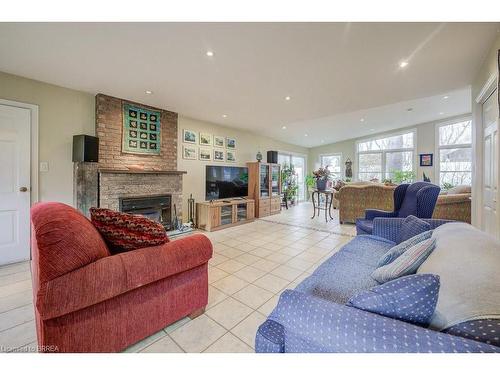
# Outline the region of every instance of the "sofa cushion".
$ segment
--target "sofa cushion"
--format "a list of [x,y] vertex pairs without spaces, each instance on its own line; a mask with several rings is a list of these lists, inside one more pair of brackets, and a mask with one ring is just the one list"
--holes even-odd
[[97,228],[108,244],[112,253],[118,253],[146,247],[161,245],[169,241],[168,237],[164,228],[161,224],[140,215],[133,215],[102,208],[91,208],[90,211],[92,223]]
[[360,234],[371,234],[373,231],[373,220],[365,219],[356,219],[356,225],[357,233]]
[[467,185],[458,185],[452,188],[447,191],[447,194],[460,194],[471,193],[471,186]]
[[[62,203],[52,202],[42,202],[34,205],[31,209],[32,233],[32,251],[33,263],[38,265],[33,270],[34,280],[39,280],[41,284],[94,262],[110,254],[105,242],[97,230],[85,216],[74,208]],[[35,285],[35,290],[39,287]]]
[[420,242],[431,238],[432,230],[427,231],[410,238],[405,241],[398,244],[393,247],[379,259],[377,267],[381,267],[390,263],[410,248]]
[[443,332],[453,335],[482,342],[500,347],[500,320],[490,319],[478,319],[480,320],[467,321],[450,327]]
[[494,238],[466,223],[453,222],[445,224],[434,230],[432,238],[436,240],[436,249],[422,265],[417,273],[432,273],[440,275],[441,285],[440,294],[431,326],[436,329],[442,330],[463,322],[480,319],[500,319],[500,275],[499,271],[500,259],[500,242]]
[[410,215],[404,219],[401,228],[399,235],[399,239],[398,242],[402,242],[407,240],[419,234],[430,230],[431,228],[430,224],[425,221],[414,216]]
[[360,309],[421,326],[428,326],[434,313],[438,297],[439,287],[439,276],[428,274],[421,274],[402,277],[359,293],[350,298],[347,305]]
[[300,283],[295,290],[339,303],[345,304],[351,296],[360,291],[368,289],[379,284],[371,276],[377,265],[378,259],[389,249],[394,246],[394,242],[379,237],[368,235],[362,235],[354,238],[341,249],[316,269],[313,274]]
[[430,238],[414,245],[389,264],[378,268],[371,274],[373,278],[380,283],[384,283],[393,280],[397,278],[415,273],[419,267],[431,253],[434,249],[436,243],[435,239]]

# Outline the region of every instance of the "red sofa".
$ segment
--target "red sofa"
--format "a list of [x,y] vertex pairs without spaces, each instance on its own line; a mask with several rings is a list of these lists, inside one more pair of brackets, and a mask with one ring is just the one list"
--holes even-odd
[[87,218],[72,207],[59,203],[49,202],[36,204],[31,210],[32,230],[32,278],[38,342],[41,351],[76,352],[113,352],[120,351],[186,316],[194,317],[202,313],[208,301],[208,261],[212,255],[212,245],[208,238],[200,234],[191,235],[162,245],[111,255],[101,235]]

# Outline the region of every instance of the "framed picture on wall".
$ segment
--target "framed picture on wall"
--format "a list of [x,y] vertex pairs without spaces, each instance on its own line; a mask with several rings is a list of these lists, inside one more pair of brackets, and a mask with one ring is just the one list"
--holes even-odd
[[196,160],[197,158],[197,148],[192,146],[184,145],[183,148],[183,159],[192,160]]
[[225,146],[225,137],[221,136],[216,136],[215,134],[214,139],[214,147],[219,147],[224,148]]
[[183,142],[185,143],[189,143],[196,144],[197,142],[197,136],[196,132],[190,130],[184,129],[183,132]]
[[423,167],[429,167],[433,166],[433,154],[420,154],[420,166]]
[[233,138],[226,137],[226,148],[229,149],[236,149],[236,140]]
[[224,151],[218,150],[213,150],[213,156],[214,154],[213,160],[216,161],[224,161]]
[[212,135],[207,133],[202,133],[200,132],[199,140],[199,144],[205,146],[211,146],[212,142]]
[[236,162],[236,156],[235,151],[229,150],[227,151],[226,152],[226,161],[229,162]]
[[211,149],[201,148],[200,146],[199,151],[199,160],[208,161],[212,160]]

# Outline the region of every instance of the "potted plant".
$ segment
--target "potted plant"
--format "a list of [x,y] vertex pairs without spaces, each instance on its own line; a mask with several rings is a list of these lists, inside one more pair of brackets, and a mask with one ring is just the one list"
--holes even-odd
[[406,183],[410,183],[414,181],[416,176],[414,172],[412,171],[392,170],[393,177],[392,182],[396,184]]
[[305,181],[307,191],[308,195],[308,200],[310,199],[310,195],[316,183],[314,176],[311,174],[310,174],[306,176]]
[[295,202],[295,198],[298,191],[297,175],[294,168],[293,164],[290,165],[286,164],[282,168],[281,174],[282,190],[285,201],[290,201],[293,205]]
[[316,186],[318,190],[322,191],[326,190],[327,181],[328,181],[331,175],[331,171],[329,171],[328,167],[321,167],[317,170],[312,172],[315,180],[316,180]]

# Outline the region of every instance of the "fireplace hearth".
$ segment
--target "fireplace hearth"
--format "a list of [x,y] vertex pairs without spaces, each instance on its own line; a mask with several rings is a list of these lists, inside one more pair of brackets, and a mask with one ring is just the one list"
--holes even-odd
[[165,228],[168,231],[173,229],[172,222],[172,195],[153,195],[155,196],[125,197],[119,198],[119,209],[121,212],[141,215],[162,224]]

